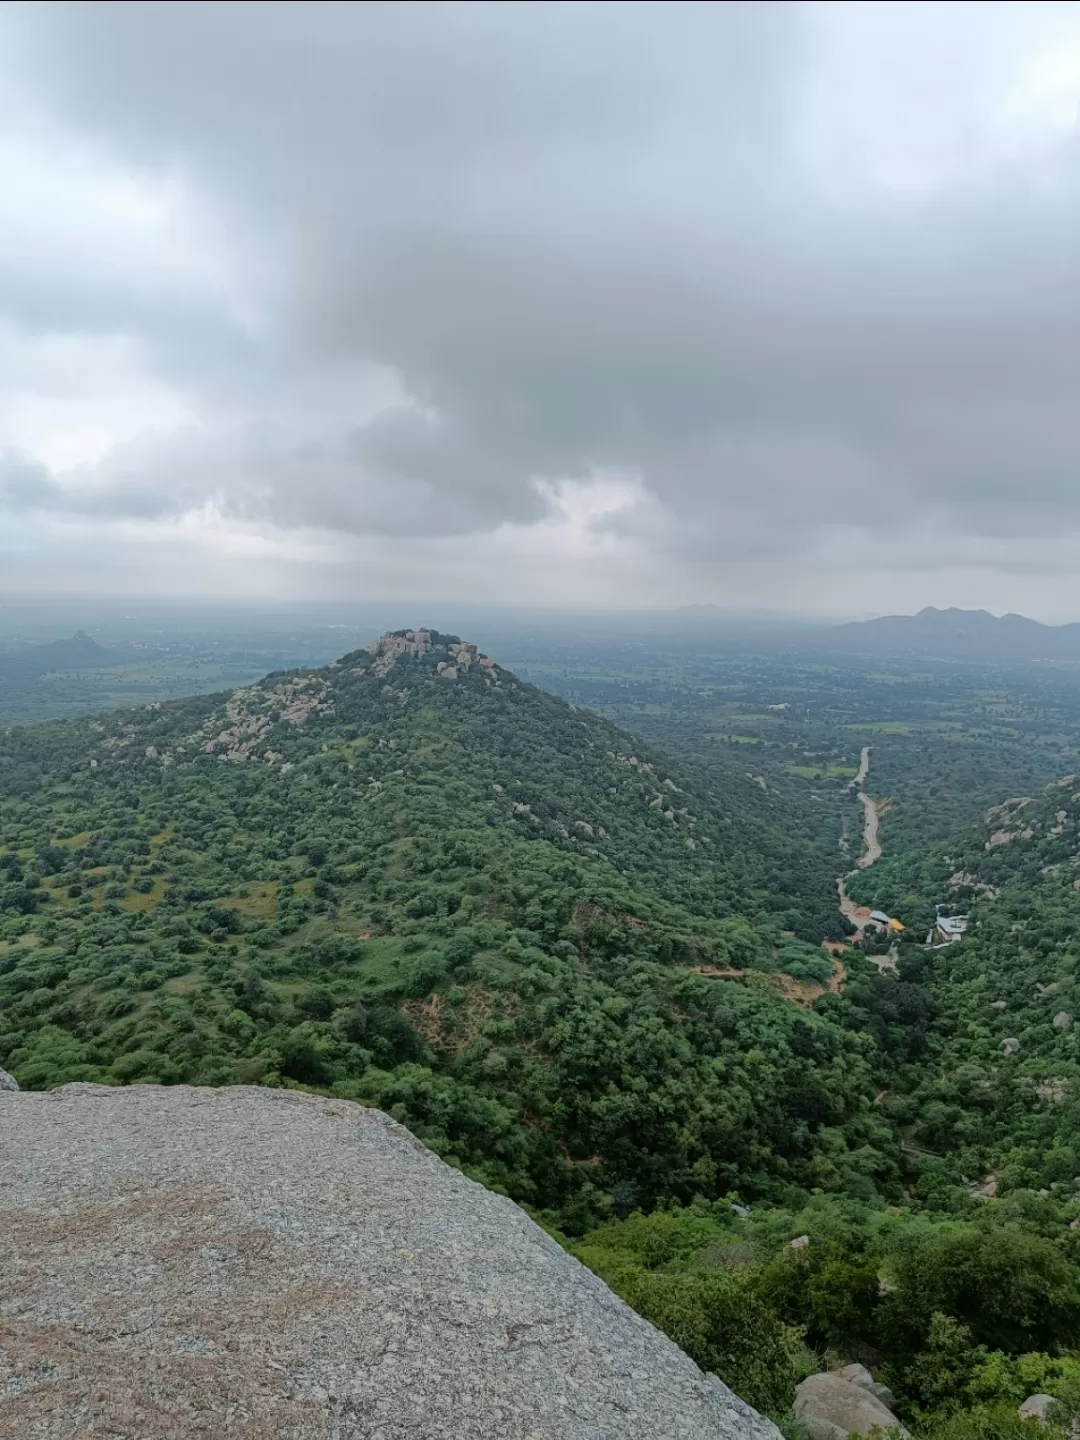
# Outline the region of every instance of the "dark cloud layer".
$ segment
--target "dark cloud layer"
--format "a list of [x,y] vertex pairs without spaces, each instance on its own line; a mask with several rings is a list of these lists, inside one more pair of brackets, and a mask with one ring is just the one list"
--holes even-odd
[[169,522],[203,507],[249,525],[408,539],[544,525],[556,497],[622,484],[626,500],[596,507],[586,524],[645,565],[704,582],[716,561],[767,562],[780,546],[811,579],[837,526],[922,548],[944,533],[963,564],[1030,570],[1032,545],[1080,532],[1080,429],[1073,418],[1080,381],[1080,173],[1075,129],[1059,112],[1080,72],[1046,71],[1075,15],[979,7],[587,4],[64,4],[9,6],[0,23],[0,106],[139,186],[168,191],[186,227],[162,266],[134,279],[92,255],[47,264],[33,248],[0,258],[0,313],[24,338],[64,331],[137,340],[140,372],[183,403],[190,421],[129,433],[61,474],[12,438],[0,471],[0,503],[13,513]]

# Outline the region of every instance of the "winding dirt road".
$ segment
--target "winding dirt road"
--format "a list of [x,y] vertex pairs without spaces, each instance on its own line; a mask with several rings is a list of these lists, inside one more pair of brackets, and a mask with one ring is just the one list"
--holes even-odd
[[859,869],[867,869],[881,857],[882,849],[879,839],[879,823],[885,802],[876,802],[866,793],[865,785],[870,769],[871,745],[864,745],[861,749],[858,773],[848,783],[848,790],[858,790],[864,814],[862,837],[864,851],[857,863]]
[[882,856],[882,848],[879,838],[879,830],[882,802],[875,801],[861,789],[859,796],[864,812],[863,838],[864,852],[857,862],[858,869],[867,869]]
[[870,753],[871,747],[867,745],[861,748],[859,772],[849,781],[847,789],[851,790],[861,788],[869,772]]
[[[867,869],[882,857],[882,847],[879,836],[880,819],[888,801],[876,801],[867,794],[864,787],[870,768],[870,746],[863,746],[861,752],[859,772],[849,783],[848,789],[858,789],[864,820],[862,832],[863,853],[857,862],[857,867],[863,870]],[[837,886],[840,913],[860,932],[870,918],[871,912],[869,907],[858,905],[846,892],[845,875],[837,876]]]
[[841,876],[837,878],[837,888],[839,899],[839,907],[841,914],[853,924],[860,931],[869,919],[871,912],[870,907],[860,905],[847,894],[845,884],[845,877]]

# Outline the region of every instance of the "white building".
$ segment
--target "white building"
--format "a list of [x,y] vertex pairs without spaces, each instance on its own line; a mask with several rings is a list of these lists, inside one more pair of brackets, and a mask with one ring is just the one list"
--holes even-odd
[[967,915],[946,916],[939,913],[935,919],[934,937],[939,944],[949,944],[960,940],[968,928],[969,919]]

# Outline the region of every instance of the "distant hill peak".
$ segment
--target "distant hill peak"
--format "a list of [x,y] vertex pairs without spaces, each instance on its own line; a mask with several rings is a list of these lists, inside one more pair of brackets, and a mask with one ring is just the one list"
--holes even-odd
[[910,620],[941,624],[970,623],[984,624],[993,626],[1016,622],[1039,629],[1053,628],[1014,612],[1007,612],[999,617],[984,609],[967,609],[955,606],[944,608],[929,606],[923,608],[913,616],[892,616],[880,618],[894,620]]
[[0,666],[13,667],[20,672],[44,673],[48,671],[104,667],[120,662],[122,657],[117,653],[101,645],[80,628],[71,637],[32,646],[22,651],[4,658]]
[[991,612],[984,609],[966,609],[962,607],[953,606],[940,608],[932,606],[925,606],[918,612],[914,618],[921,619],[935,617],[977,617],[991,621],[995,619]]
[[106,653],[105,648],[96,641],[84,630],[80,628],[71,637],[48,643],[36,648],[43,652],[51,650],[69,650],[76,647],[84,651],[100,653]]

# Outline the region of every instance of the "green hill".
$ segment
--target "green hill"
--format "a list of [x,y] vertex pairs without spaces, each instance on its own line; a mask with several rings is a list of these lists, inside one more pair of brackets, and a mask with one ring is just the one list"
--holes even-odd
[[785,935],[764,910],[769,859],[749,849],[738,819],[750,796],[716,796],[602,719],[526,685],[451,637],[421,631],[422,641],[393,636],[327,670],[273,676],[245,691],[9,734],[0,745],[4,946],[0,958],[0,1062],[31,1087],[78,1079],[301,1083],[371,1100],[401,1116],[439,1150],[524,1200],[595,1213],[618,1184],[632,1184],[643,1200],[844,1185],[849,1155],[871,1144],[886,1182],[897,1165],[888,1135],[874,1111],[865,1040],[817,1018],[780,992],[808,1001],[833,974],[823,951]]

